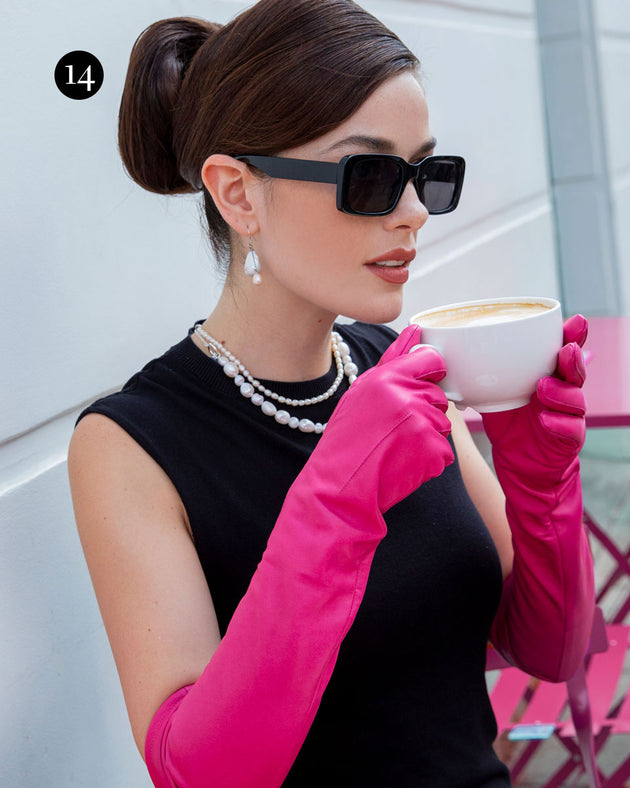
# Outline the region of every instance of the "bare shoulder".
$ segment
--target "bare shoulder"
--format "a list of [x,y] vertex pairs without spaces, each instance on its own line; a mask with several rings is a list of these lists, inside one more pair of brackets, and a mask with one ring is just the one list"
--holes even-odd
[[75,503],[82,503],[84,495],[88,495],[90,505],[96,505],[100,496],[106,495],[108,507],[120,505],[128,506],[136,497],[144,504],[147,494],[162,505],[168,502],[171,516],[178,518],[182,524],[187,523],[185,509],[171,481],[161,468],[124,429],[111,419],[101,414],[94,413],[86,415],[77,425],[71,440],[68,455],[68,469]]
[[115,422],[100,414],[89,414],[77,426],[69,448],[68,467],[76,521],[82,545],[121,681],[134,736],[141,753],[150,720],[161,703],[176,690],[195,681],[204,669],[220,639],[215,613],[207,583],[190,534],[185,509],[176,489],[162,468]]

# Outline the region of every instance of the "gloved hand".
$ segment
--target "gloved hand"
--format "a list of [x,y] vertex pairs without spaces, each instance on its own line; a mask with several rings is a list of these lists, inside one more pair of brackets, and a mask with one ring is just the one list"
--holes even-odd
[[445,396],[436,384],[445,374],[445,364],[437,352],[427,347],[410,354],[408,350],[420,341],[420,328],[408,327],[385,353],[377,366],[361,375],[339,402],[314,452],[289,490],[265,552],[217,650],[197,682],[176,692],[161,706],[150,725],[145,748],[147,766],[157,788],[228,788],[271,788],[282,784],[307,734],[333,670],[341,642],[351,626],[363,596],[374,551],[387,530],[381,514],[432,477],[438,476],[454,458],[447,436],[450,430]]
[[491,630],[491,642],[507,659],[531,674],[550,681],[565,681],[577,670],[585,654],[590,636],[594,607],[593,563],[582,519],[582,501],[578,454],[584,442],[586,404],[581,388],[585,378],[585,368],[581,348],[587,336],[587,322],[580,314],[566,321],[564,327],[564,345],[560,351],[555,376],[541,378],[528,406],[510,411],[482,414],[483,424],[491,443],[495,469],[506,497],[506,509],[514,547],[514,562],[511,574],[505,581],[500,606]]

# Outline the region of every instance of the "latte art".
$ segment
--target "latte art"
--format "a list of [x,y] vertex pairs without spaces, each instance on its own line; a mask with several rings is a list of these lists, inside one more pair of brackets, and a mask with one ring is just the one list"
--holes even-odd
[[432,327],[461,327],[502,323],[519,319],[548,311],[551,307],[543,303],[513,302],[515,303],[490,303],[474,305],[469,305],[427,313],[418,318],[418,322],[421,326]]

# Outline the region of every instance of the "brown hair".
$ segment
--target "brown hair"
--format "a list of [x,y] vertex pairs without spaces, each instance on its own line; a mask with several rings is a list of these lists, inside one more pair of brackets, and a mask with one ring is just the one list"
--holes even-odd
[[[380,84],[393,75],[417,68],[418,60],[393,32],[351,0],[261,0],[224,26],[197,19],[180,17],[156,22],[142,33],[133,47],[121,103],[119,122],[119,147],[125,167],[134,180],[147,189],[164,195],[202,190],[201,167],[211,153],[269,155],[307,142],[338,126],[353,113]],[[230,259],[230,230],[204,189],[206,215],[211,244],[219,260]]]

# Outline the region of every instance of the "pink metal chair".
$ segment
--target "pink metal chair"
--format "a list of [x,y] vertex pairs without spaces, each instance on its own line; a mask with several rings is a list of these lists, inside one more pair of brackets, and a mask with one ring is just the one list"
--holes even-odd
[[630,774],[630,757],[619,766],[614,774],[606,776],[597,768],[596,755],[603,747],[610,735],[617,733],[630,733],[630,694],[616,708],[613,704],[628,649],[629,627],[618,625],[605,625],[601,609],[597,607],[589,651],[584,663],[574,676],[565,683],[554,684],[534,679],[516,668],[509,666],[495,651],[489,650],[487,665],[488,670],[501,669],[501,673],[490,694],[500,734],[505,732],[509,740],[529,742],[510,767],[512,779],[516,780],[544,741],[554,735],[568,751],[568,757],[547,780],[543,788],[558,788],[566,786],[568,778],[586,774],[590,788],[619,788]]
[[[625,551],[617,545],[589,513],[585,509],[584,514],[584,523],[592,539],[596,539],[600,546],[607,551],[614,563],[613,569],[599,587],[596,598],[597,604],[601,604],[606,596],[616,587],[623,577],[630,579],[630,545]],[[623,623],[626,617],[630,612],[630,591],[622,601],[615,613],[609,617],[609,623]],[[630,493],[630,486],[629,486],[626,494]]]
[[[619,686],[617,679],[622,674],[630,646],[630,627],[618,624],[606,626],[609,649],[604,653],[593,656],[586,675],[586,703],[591,702],[593,745],[596,754],[601,752],[611,736],[616,734],[630,735],[630,693],[626,689],[620,700],[615,700]],[[559,779],[566,779],[575,769],[575,757],[577,753],[574,738],[578,726],[574,714],[573,721],[568,721],[558,728],[556,735],[569,752],[569,758],[557,772]],[[597,773],[603,788],[620,788],[630,776],[630,741],[626,750],[628,754],[612,773],[605,775],[599,769]],[[553,785],[561,785],[558,781]]]

